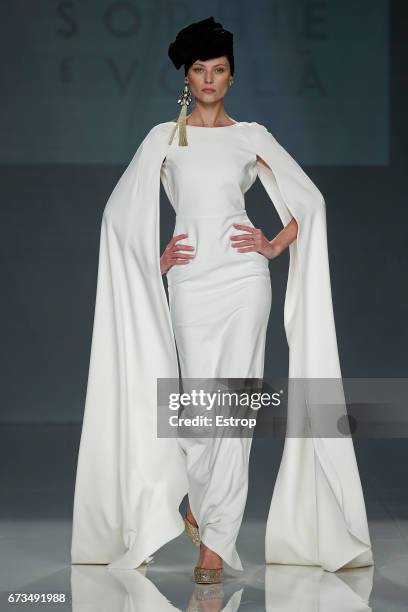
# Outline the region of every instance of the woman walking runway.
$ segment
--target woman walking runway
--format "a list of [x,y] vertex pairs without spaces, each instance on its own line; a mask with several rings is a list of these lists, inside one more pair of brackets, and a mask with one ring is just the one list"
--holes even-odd
[[[185,80],[178,120],[159,123],[148,132],[109,198],[102,217],[97,288],[88,384],[76,478],[71,555],[72,563],[103,563],[116,568],[134,568],[151,560],[155,551],[186,530],[201,547],[193,578],[198,582],[221,582],[224,564],[243,569],[235,544],[246,503],[251,437],[174,438],[158,436],[157,379],[178,378],[177,350],[182,379],[255,378],[263,377],[266,334],[272,295],[268,262],[289,247],[290,259],[284,311],[284,325],[289,348],[289,379],[341,378],[330,285],[324,196],[264,125],[232,119],[226,114],[222,100],[233,83],[234,65],[232,35],[211,17],[181,30],[168,50],[176,69],[184,66]],[[364,500],[351,436],[287,438],[269,510],[265,539],[266,563],[320,565],[329,571],[373,564]],[[245,194],[258,175],[284,226],[271,241],[251,222],[245,210]],[[160,178],[177,215],[173,235],[164,252],[160,255]],[[187,494],[190,504],[184,521],[178,507]],[[296,406],[288,402],[289,423],[296,417]],[[161,275],[168,275],[169,304]],[[186,116],[192,92],[195,98],[194,110]],[[320,431],[312,410],[312,432]]]

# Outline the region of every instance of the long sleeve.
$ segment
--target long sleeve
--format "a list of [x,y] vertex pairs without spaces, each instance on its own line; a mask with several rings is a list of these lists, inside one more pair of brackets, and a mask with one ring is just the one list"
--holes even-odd
[[[266,530],[265,547],[267,562],[320,565],[329,571],[335,571],[341,567],[355,567],[373,564],[365,506],[352,438],[337,431],[330,438],[320,434],[322,412],[308,405],[300,410],[296,392],[289,390],[288,405],[288,432],[297,431],[295,424],[305,418],[309,420],[311,434],[307,436],[286,436],[283,455],[271,502]],[[325,425],[347,414],[343,392],[332,301],[326,226],[326,206],[322,194],[298,164],[265,127],[252,122],[248,127],[248,136],[253,152],[262,158],[270,168],[258,163],[258,176],[285,226],[294,217],[298,225],[297,239],[290,245],[290,259],[284,309],[284,325],[289,348],[289,378],[295,380],[307,380],[305,397],[319,400],[319,380],[333,378],[336,402],[332,412],[327,412]]]
[[105,207],[101,227],[97,289],[88,381],[82,432],[78,460],[75,490],[71,555],[72,563],[109,563],[109,567],[129,569],[137,567],[168,541],[183,532],[184,524],[178,508],[188,488],[184,461],[175,439],[157,437],[157,378],[178,378],[177,354],[165,291],[160,271],[159,220],[160,167],[167,148],[168,129],[156,125],[143,141],[115,187]]

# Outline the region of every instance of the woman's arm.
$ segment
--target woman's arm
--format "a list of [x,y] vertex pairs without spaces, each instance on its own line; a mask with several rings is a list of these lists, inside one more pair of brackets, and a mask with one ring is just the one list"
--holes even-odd
[[[282,253],[297,237],[298,225],[296,220],[293,216],[291,220],[271,241],[266,237],[261,229],[241,224],[234,223],[233,226],[237,229],[246,231],[248,234],[230,235],[231,246],[235,248],[240,252],[246,252],[255,251],[260,253],[269,259],[273,259]],[[270,169],[270,167],[262,158],[257,155],[257,162],[261,163]]]
[[[298,225],[294,217],[269,243],[271,247],[271,252],[273,258],[280,254],[283,251],[296,239],[297,235]],[[257,155],[257,161],[265,166],[270,169],[270,167],[261,157]]]

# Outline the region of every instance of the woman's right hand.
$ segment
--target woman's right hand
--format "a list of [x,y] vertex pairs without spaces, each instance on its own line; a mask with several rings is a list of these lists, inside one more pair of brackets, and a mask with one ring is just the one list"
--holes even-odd
[[181,253],[180,250],[193,250],[194,246],[183,244],[177,244],[177,241],[187,237],[188,234],[179,234],[172,237],[160,258],[160,269],[162,275],[167,273],[173,265],[183,265],[188,264],[195,255],[193,254]]

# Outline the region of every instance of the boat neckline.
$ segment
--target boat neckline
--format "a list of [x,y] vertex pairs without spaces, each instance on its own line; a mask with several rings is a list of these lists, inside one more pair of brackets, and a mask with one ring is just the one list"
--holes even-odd
[[238,125],[243,122],[234,122],[234,123],[224,126],[199,126],[193,125],[186,123],[186,126],[189,127],[200,129],[208,129],[212,130],[217,129],[223,129],[237,126]]
[[[230,123],[229,125],[216,125],[213,127],[206,125],[191,125],[190,123],[186,123],[186,126],[195,128],[199,130],[223,130],[229,127],[234,127],[237,125],[241,125],[243,121],[234,121],[234,123]],[[171,123],[176,123],[178,122],[173,120]]]

